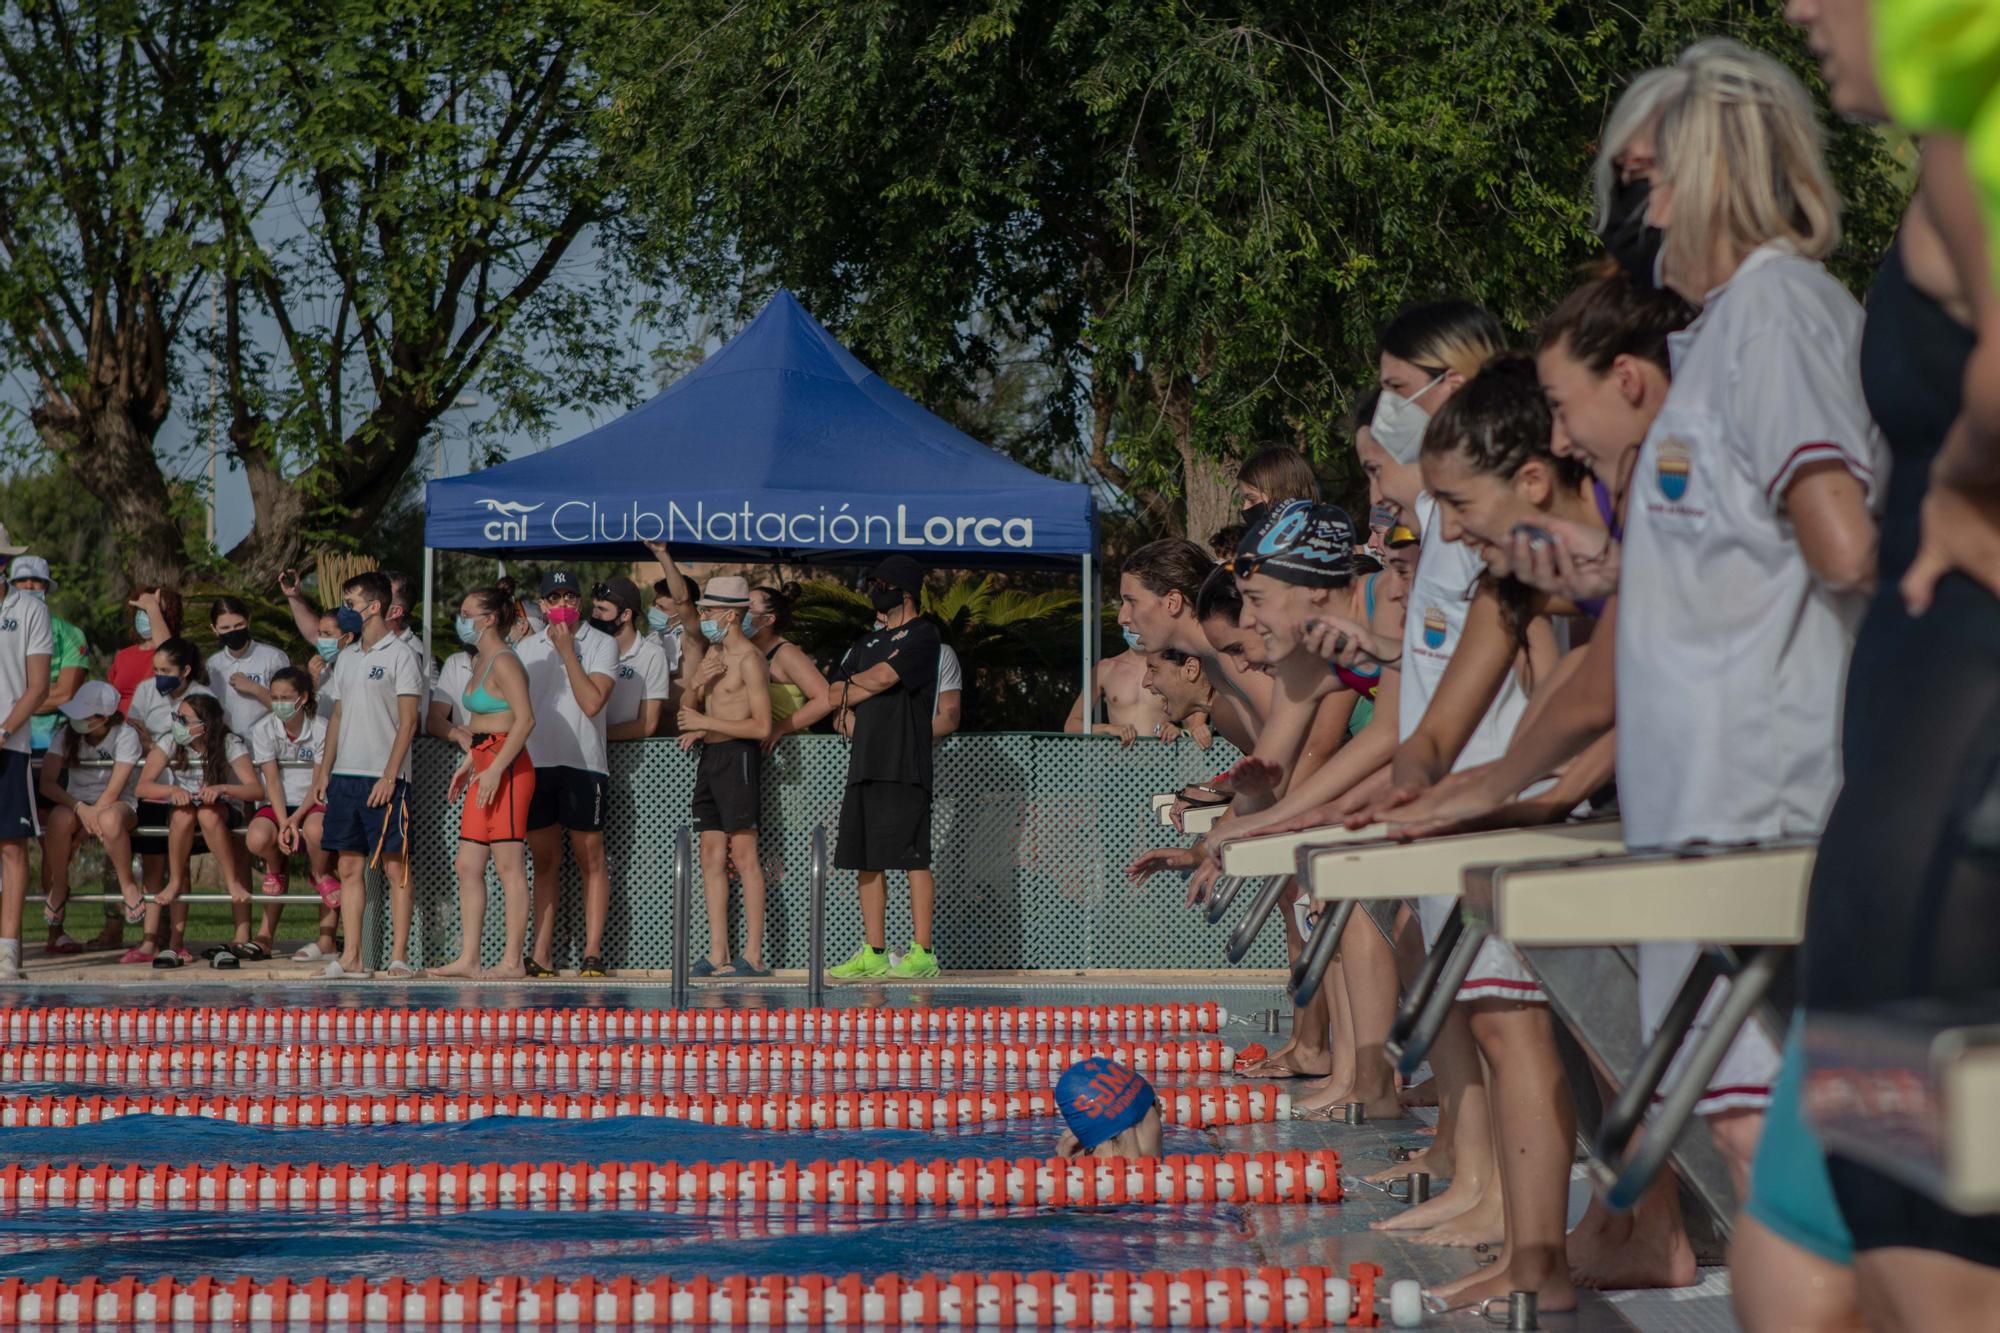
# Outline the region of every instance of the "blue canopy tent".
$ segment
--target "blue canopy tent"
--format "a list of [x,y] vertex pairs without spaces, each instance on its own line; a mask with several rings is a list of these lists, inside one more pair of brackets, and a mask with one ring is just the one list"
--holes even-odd
[[897,391],[854,357],[782,289],[747,327],[694,370],[641,407],[566,444],[473,473],[431,481],[426,488],[425,627],[428,634],[433,550],[479,551],[520,558],[646,558],[644,542],[664,540],[678,557],[730,561],[804,560],[857,563],[900,551],[923,563],[960,567],[1082,567],[1083,687],[1089,693],[1097,516],[1090,486],[1044,477],[977,442]]

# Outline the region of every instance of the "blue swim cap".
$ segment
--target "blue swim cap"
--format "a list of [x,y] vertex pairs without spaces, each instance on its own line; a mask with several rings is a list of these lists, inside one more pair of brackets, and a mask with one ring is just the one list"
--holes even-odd
[[1057,1104],[1069,1128],[1086,1150],[1093,1149],[1139,1122],[1155,1102],[1154,1090],[1147,1080],[1123,1066],[1102,1057],[1091,1057],[1072,1066],[1061,1075],[1056,1086]]

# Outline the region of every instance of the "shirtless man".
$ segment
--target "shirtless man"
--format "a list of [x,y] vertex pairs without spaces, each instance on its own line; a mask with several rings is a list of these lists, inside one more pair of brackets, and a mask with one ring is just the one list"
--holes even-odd
[[1115,734],[1124,748],[1130,748],[1141,735],[1173,740],[1179,733],[1177,728],[1172,737],[1164,734],[1170,720],[1160,699],[1145,688],[1146,655],[1136,649],[1099,661],[1093,678],[1098,696],[1102,698],[1108,723],[1100,725],[1086,719],[1095,710],[1086,706],[1092,702],[1079,695],[1063,728],[1067,734]]
[[[747,580],[736,575],[710,579],[698,605],[705,650],[678,717],[683,748],[703,745],[691,810],[699,832],[703,881],[711,938],[710,955],[692,966],[692,975],[743,978],[768,978],[772,973],[760,963],[766,888],[757,847],[760,746],[771,730],[768,672],[762,652],[742,633],[742,619],[751,601]],[[745,940],[741,953],[730,954],[728,921],[728,867],[733,861],[743,885]]]
[[1193,736],[1200,748],[1207,749],[1213,742],[1213,733],[1209,724],[1209,711],[1213,704],[1214,690],[1207,680],[1200,661],[1192,655],[1169,648],[1147,655],[1143,684],[1145,690],[1164,705],[1168,728],[1177,736],[1183,729]]

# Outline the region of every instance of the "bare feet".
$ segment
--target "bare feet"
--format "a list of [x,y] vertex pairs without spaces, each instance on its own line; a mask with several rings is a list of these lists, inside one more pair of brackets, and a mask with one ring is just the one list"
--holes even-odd
[[1259,796],[1273,792],[1285,774],[1283,768],[1275,762],[1252,755],[1244,757],[1208,786],[1217,790]]
[[1540,1312],[1546,1313],[1570,1311],[1577,1307],[1576,1289],[1567,1275],[1562,1258],[1558,1255],[1532,1266],[1503,1256],[1501,1261],[1489,1267],[1481,1267],[1465,1277],[1438,1288],[1435,1293],[1455,1308],[1476,1308],[1487,1299],[1505,1300],[1515,1290],[1535,1291]]
[[1255,1064],[1238,1071],[1242,1077],[1264,1079],[1309,1078],[1323,1078],[1327,1076],[1330,1057],[1326,1051],[1303,1051],[1295,1039]]
[[481,980],[513,980],[525,978],[527,974],[524,965],[517,961],[510,964],[500,964],[482,971],[478,975]]
[[1450,1248],[1472,1249],[1481,1246],[1498,1246],[1504,1241],[1504,1218],[1503,1193],[1496,1184],[1484,1191],[1474,1206],[1424,1232],[1410,1238],[1418,1243]]
[[458,979],[477,979],[482,973],[477,959],[461,957],[446,965],[428,969],[428,976]]
[[1695,1257],[1679,1218],[1678,1207],[1642,1206],[1629,1215],[1613,1215],[1594,1197],[1590,1209],[1571,1234],[1568,1242],[1570,1275],[1576,1285],[1600,1291],[1693,1286],[1698,1277]]
[[[1469,1179],[1462,1181],[1454,1181],[1450,1187],[1424,1203],[1412,1206],[1400,1213],[1371,1223],[1371,1229],[1383,1231],[1426,1231],[1454,1221],[1463,1214],[1477,1207],[1485,1190],[1483,1181]],[[1417,1168],[1413,1162],[1401,1168],[1400,1175]]]
[[1420,1171],[1430,1175],[1434,1181],[1452,1179],[1455,1166],[1450,1144],[1443,1141],[1434,1141],[1431,1145],[1405,1161],[1370,1174],[1363,1178],[1372,1183],[1382,1183],[1403,1178],[1412,1172]]

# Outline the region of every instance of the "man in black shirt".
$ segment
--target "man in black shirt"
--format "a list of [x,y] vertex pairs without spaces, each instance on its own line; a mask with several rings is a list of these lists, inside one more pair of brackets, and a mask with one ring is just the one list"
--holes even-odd
[[[918,618],[923,572],[909,556],[884,558],[869,578],[867,593],[885,622],[853,645],[832,677],[837,729],[851,737],[850,765],[833,864],[858,873],[865,942],[853,958],[829,970],[834,979],[933,977],[940,969],[931,951],[934,884],[931,867],[932,716],[941,642],[935,625]],[[886,950],[886,870],[908,872],[914,940],[901,962],[892,967]]]

